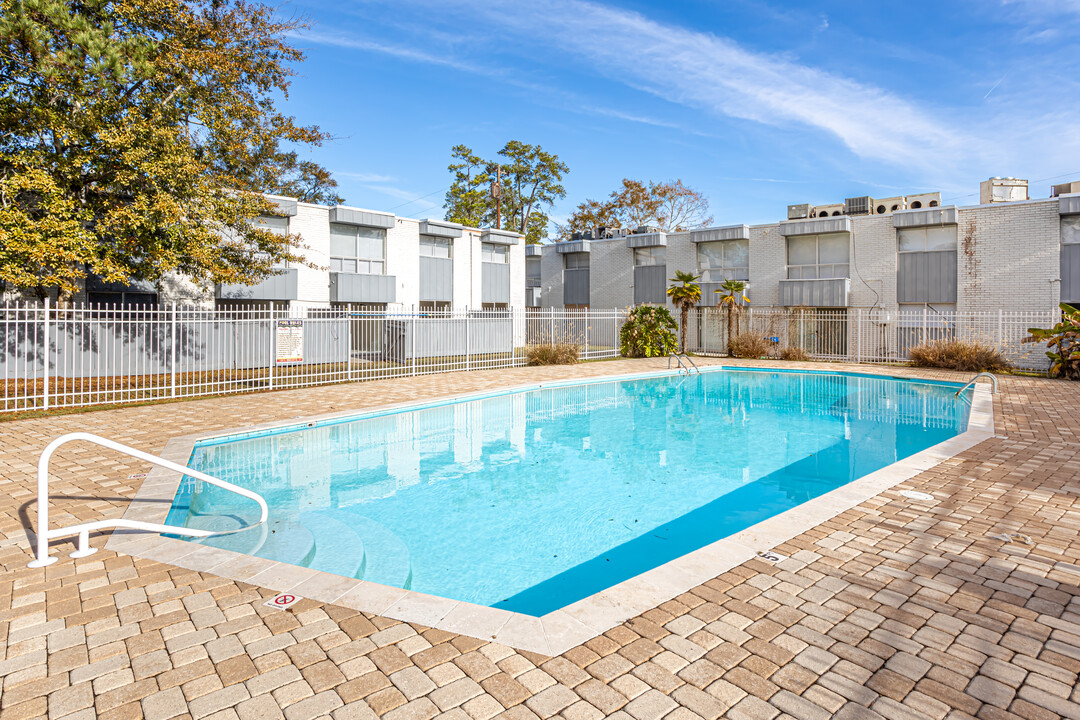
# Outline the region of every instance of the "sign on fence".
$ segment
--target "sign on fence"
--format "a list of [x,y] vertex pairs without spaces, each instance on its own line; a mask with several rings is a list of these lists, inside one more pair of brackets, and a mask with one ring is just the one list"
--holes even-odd
[[276,346],[275,359],[277,364],[302,363],[304,358],[304,332],[303,319],[278,319],[276,323]]

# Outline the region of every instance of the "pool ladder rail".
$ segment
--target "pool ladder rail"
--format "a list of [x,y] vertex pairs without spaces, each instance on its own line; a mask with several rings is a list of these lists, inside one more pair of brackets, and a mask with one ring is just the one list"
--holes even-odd
[[[264,499],[256,493],[198,471],[99,436],[83,432],[64,434],[47,445],[39,458],[37,476],[38,501],[37,546],[36,559],[27,564],[30,568],[46,567],[58,559],[49,555],[49,539],[79,535],[78,549],[70,554],[72,558],[86,557],[95,553],[97,549],[89,547],[89,532],[109,528],[121,528],[173,534],[192,537],[204,537],[233,534],[264,524],[268,517],[268,506]],[[123,518],[100,520],[50,530],[48,526],[49,506],[48,485],[50,460],[54,452],[61,446],[74,441],[89,442],[208,483],[248,498],[258,503],[260,510],[259,522],[234,529],[216,531],[167,525]]]
[[[671,360],[674,359],[677,361],[680,372],[685,371],[687,375],[691,375],[691,367],[700,375],[700,370],[689,356],[685,353],[670,353],[668,357],[668,369],[671,369]],[[685,359],[689,365],[684,364],[683,359]]]
[[974,386],[979,379],[985,377],[989,378],[992,382],[992,394],[998,394],[998,380],[994,374],[987,372],[981,372],[974,377],[954,394],[955,397],[959,397],[962,393],[970,387]]

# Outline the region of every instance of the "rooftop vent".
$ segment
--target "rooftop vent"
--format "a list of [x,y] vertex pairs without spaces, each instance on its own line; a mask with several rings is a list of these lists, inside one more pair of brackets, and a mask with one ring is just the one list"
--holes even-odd
[[874,199],[868,196],[860,196],[862,197],[846,198],[844,205],[844,213],[848,215],[866,215],[874,213]]
[[810,204],[794,204],[787,207],[787,219],[790,220],[804,219],[809,218],[813,209]]

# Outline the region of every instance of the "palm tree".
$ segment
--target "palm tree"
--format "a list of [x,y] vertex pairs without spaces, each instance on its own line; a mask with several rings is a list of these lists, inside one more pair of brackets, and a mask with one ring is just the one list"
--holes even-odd
[[676,271],[675,277],[670,280],[674,284],[667,289],[666,294],[670,297],[671,301],[680,311],[680,348],[684,353],[686,346],[686,331],[689,310],[701,300],[701,289],[697,282],[701,276],[682,271]]
[[724,280],[720,288],[713,292],[724,293],[720,299],[720,304],[726,307],[727,313],[727,345],[728,357],[732,356],[733,324],[733,312],[737,312],[741,309],[739,303],[740,299],[745,305],[750,303],[745,293],[746,283],[741,281],[733,280]]

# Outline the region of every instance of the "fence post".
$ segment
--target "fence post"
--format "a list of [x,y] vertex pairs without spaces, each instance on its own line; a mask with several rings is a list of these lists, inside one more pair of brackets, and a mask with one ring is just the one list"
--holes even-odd
[[50,363],[50,299],[48,295],[44,299],[43,340],[43,409],[47,411],[49,407]]
[[469,313],[467,311],[465,317],[465,338],[466,360],[466,371],[471,370],[470,355],[470,330],[471,326]]
[[925,344],[928,340],[929,336],[928,319],[928,307],[924,304],[923,310],[922,333],[922,344]]
[[348,305],[344,311],[346,324],[346,372],[348,381],[352,381],[352,330],[353,320],[352,316],[351,305]]
[[592,320],[591,317],[591,308],[586,308],[585,311],[584,334],[584,345],[585,349],[584,356],[588,358],[589,350],[589,338]]
[[417,365],[416,348],[417,316],[414,310],[411,322],[412,330],[410,340],[411,373],[414,377],[417,373],[416,363]]
[[550,328],[549,345],[555,345],[555,307],[553,306],[550,310]]
[[170,385],[171,389],[170,396],[175,398],[177,389],[177,361],[178,357],[177,350],[177,310],[176,303],[173,301],[171,316],[170,349],[171,353],[170,364]]
[[269,306],[269,321],[268,325],[269,331],[269,346],[268,369],[268,388],[273,390],[274,378],[274,367],[276,352],[276,337],[274,323],[275,305],[274,301],[270,301]]
[[856,347],[856,363],[861,364],[862,352],[861,354],[862,344],[863,322],[862,323],[863,313],[862,307],[857,310],[856,319],[857,340]]
[[998,317],[998,330],[997,334],[998,340],[998,348],[999,352],[1002,352],[1004,347],[1003,324],[1003,309],[999,308]]

